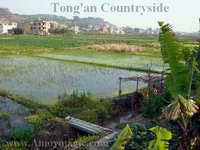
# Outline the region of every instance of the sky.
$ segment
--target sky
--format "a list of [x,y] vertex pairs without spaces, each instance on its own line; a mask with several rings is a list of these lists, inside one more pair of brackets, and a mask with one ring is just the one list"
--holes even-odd
[[[81,14],[76,14],[80,17],[99,17],[103,18],[108,21],[119,26],[129,26],[133,27],[146,28],[150,27],[154,28],[158,28],[157,21],[164,21],[171,24],[175,31],[190,32],[195,32],[199,31],[200,25],[199,26],[200,10],[200,0],[0,0],[0,7],[9,8],[12,12],[20,14],[53,14],[61,16],[64,16],[68,18],[72,18],[75,14],[73,12],[63,11],[64,6],[79,6],[84,6],[83,8],[86,8],[86,6],[97,6],[97,12],[84,12],[82,8],[80,13]],[[146,6],[152,6],[153,4],[156,6],[160,5],[161,2],[164,6],[168,6],[169,8],[167,12],[154,12],[156,13],[145,12],[141,14],[144,9],[140,8],[137,13],[134,8],[134,12],[123,13],[115,12],[111,12],[111,7],[115,8],[114,7],[118,5],[137,6],[144,6],[146,12]],[[52,3],[59,3],[59,6],[57,8],[57,12],[54,12],[54,8]],[[102,6],[104,3],[104,11],[102,11]]]

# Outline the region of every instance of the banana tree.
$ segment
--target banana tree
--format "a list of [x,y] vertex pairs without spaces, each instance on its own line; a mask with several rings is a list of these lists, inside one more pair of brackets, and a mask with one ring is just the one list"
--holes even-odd
[[191,85],[193,74],[196,68],[197,63],[193,56],[193,50],[189,48],[184,46],[183,44],[179,43],[175,36],[175,34],[172,30],[171,26],[168,24],[164,24],[164,22],[159,22],[160,28],[160,34],[159,39],[161,47],[162,58],[163,58],[164,63],[169,65],[168,71],[168,75],[166,81],[167,87],[174,97],[176,97],[179,95],[183,95],[183,96],[188,98],[190,97],[191,89]]
[[177,121],[180,126],[182,130],[182,136],[181,149],[189,149],[190,143],[189,134],[190,126],[189,128],[190,123],[190,119],[193,115],[193,114],[197,112],[198,108],[194,101],[190,99],[191,93],[192,82],[194,73],[197,69],[197,63],[192,50],[186,47],[178,42],[173,31],[172,30],[171,26],[168,24],[164,24],[164,22],[159,22],[160,28],[160,34],[159,41],[160,41],[162,57],[164,62],[165,63],[169,65],[168,74],[166,81],[166,84],[168,89],[171,93],[174,98],[174,101],[168,106],[166,108],[163,113],[163,115],[166,119],[173,120],[177,120]]
[[180,149],[182,150],[186,150],[190,149],[190,144],[191,146],[190,140],[191,140],[189,135],[191,127],[190,129],[189,125],[190,127],[190,120],[193,115],[198,112],[198,107],[193,100],[189,99],[190,100],[185,99],[183,96],[179,95],[178,98],[165,108],[163,112],[163,115],[166,119],[171,120],[176,120],[180,127],[182,131],[182,136],[180,145]]
[[132,135],[133,134],[131,129],[130,128],[128,124],[121,132],[118,137],[116,141],[112,147],[111,146],[111,150],[125,150],[125,146],[127,142],[131,139]]
[[149,130],[153,132],[155,134],[156,138],[151,141],[148,146],[146,150],[168,150],[169,146],[169,140],[173,139],[172,138],[172,133],[166,129],[158,126],[154,127],[150,129]]

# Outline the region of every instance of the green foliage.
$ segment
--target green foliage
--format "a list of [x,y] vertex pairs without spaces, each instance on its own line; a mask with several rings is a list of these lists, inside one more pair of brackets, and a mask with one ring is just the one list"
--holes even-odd
[[0,112],[0,119],[7,120],[10,118],[10,113],[4,112]]
[[5,97],[9,97],[7,98],[11,99],[16,102],[32,110],[43,109],[50,110],[50,106],[38,103],[32,100],[21,96],[15,95],[12,94],[6,91],[2,91],[1,89],[0,94],[0,96]]
[[143,111],[143,115],[146,117],[151,118],[159,117],[161,115],[163,108],[169,104],[170,104],[171,99],[172,99],[170,94],[167,91],[164,95],[158,96],[154,96],[154,95],[149,98],[148,100],[149,101],[145,103]]
[[72,143],[74,144],[85,144],[91,142],[93,142],[99,139],[101,136],[81,136],[81,137],[77,139],[77,140]]
[[110,102],[108,101],[103,101],[97,100],[88,95],[84,93],[73,93],[73,94],[69,96],[67,95],[60,97],[60,101],[56,104],[54,110],[54,114],[60,117],[65,117],[69,115],[72,115],[80,119],[81,119],[92,122],[102,121],[109,118],[111,116],[112,106]]
[[27,122],[33,125],[35,125],[33,126],[37,129],[40,129],[43,125],[44,123],[48,121],[48,120],[52,118],[52,115],[48,112],[40,112],[36,114],[28,117],[26,118]]
[[86,110],[82,111],[76,115],[75,116],[75,117],[80,119],[86,121],[93,123],[96,123],[98,119],[96,112],[93,110]]
[[72,145],[78,146],[78,149],[84,150],[88,150],[88,144],[96,141],[102,137],[100,136],[81,136],[81,137],[76,140],[77,141],[72,142],[71,146]]
[[77,47],[94,44],[111,43],[126,43],[132,45],[136,44],[152,46],[152,43],[157,43],[157,37],[155,36],[146,36],[138,35],[140,36],[132,35],[118,35],[120,36],[115,35],[111,35],[91,34],[85,34],[73,35],[73,38],[69,38],[69,34],[67,34],[63,36],[48,36],[48,37],[32,35],[16,35],[11,37],[9,36],[0,36],[0,45],[1,45],[0,49],[3,50],[17,50],[21,51],[25,50],[44,49],[52,48],[57,50],[60,49],[64,49],[73,47]]
[[0,147],[0,150],[26,150],[25,146],[20,144],[12,143],[8,143],[10,144],[5,144],[1,146],[3,147]]
[[196,49],[196,57],[198,65],[198,68],[200,68],[200,41],[197,49],[196,47],[197,51]]
[[133,134],[129,126],[127,125],[121,132],[118,137],[116,141],[113,145],[111,149],[112,150],[125,150],[125,146],[127,142],[131,139],[131,137]]
[[182,44],[180,44],[177,40],[175,36],[175,34],[172,30],[170,25],[168,24],[164,24],[164,22],[159,22],[160,28],[161,30],[159,39],[161,47],[162,58],[163,58],[164,63],[169,64],[169,69],[170,73],[167,77],[166,83],[169,90],[175,98],[179,95],[183,95],[185,97],[190,96],[191,83],[193,75],[193,73],[196,67],[195,59],[193,59],[192,52],[192,50]]
[[156,136],[156,138],[149,143],[147,150],[168,150],[169,144],[169,140],[173,139],[172,138],[172,133],[166,129],[158,126],[156,127],[154,127],[149,130],[152,131]]
[[191,144],[190,125],[191,117],[198,111],[198,107],[194,101],[189,98],[193,95],[196,99],[198,96],[198,92],[195,91],[195,89],[199,89],[199,66],[199,54],[194,50],[192,50],[178,43],[172,30],[169,24],[164,24],[163,22],[159,22],[160,28],[161,26],[160,40],[162,56],[165,63],[169,64],[170,73],[167,77],[166,84],[167,82],[167,87],[174,97],[174,101],[164,109],[163,115],[166,119],[170,120],[174,120],[178,123],[181,128],[181,140],[179,145],[185,149],[190,149],[192,144]]
[[135,133],[133,134],[131,139],[126,145],[126,150],[143,150],[147,148],[148,147],[148,143],[154,138],[154,134],[150,131],[146,129],[143,125],[134,123],[135,124],[130,125],[131,130]]
[[34,134],[34,129],[31,127],[25,128],[17,127],[12,129],[11,139],[15,141],[29,141],[33,138]]
[[194,75],[192,85],[192,90],[194,91],[193,95],[199,99],[200,99],[200,44],[198,48],[196,48],[196,50],[194,52],[194,56],[197,62],[196,66],[197,68],[194,73]]

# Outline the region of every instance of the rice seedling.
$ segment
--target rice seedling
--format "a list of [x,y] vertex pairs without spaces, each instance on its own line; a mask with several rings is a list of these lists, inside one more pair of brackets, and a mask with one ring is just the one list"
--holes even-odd
[[[18,56],[11,56],[9,57],[0,59],[0,66],[2,66],[0,74],[0,80],[1,78],[0,86],[0,90],[4,90],[8,91],[13,94],[19,95],[31,99],[35,100],[37,102],[45,104],[53,104],[57,102],[58,96],[66,92],[70,95],[73,91],[77,90],[81,92],[88,92],[98,97],[109,97],[113,96],[117,94],[118,88],[118,78],[121,76],[132,76],[137,74],[139,75],[143,73],[131,71],[111,68],[100,67],[89,65],[68,62],[68,63],[60,61],[50,60],[39,58],[26,57]],[[128,83],[123,85],[124,89],[128,92],[132,92],[135,88],[136,83]]]

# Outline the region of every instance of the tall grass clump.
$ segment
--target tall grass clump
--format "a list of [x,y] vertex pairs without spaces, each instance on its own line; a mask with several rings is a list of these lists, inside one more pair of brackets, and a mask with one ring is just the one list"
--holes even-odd
[[84,93],[82,93],[74,92],[74,93],[70,95],[64,94],[64,95],[59,97],[59,102],[55,105],[54,110],[55,115],[63,118],[69,115],[73,116],[86,121],[93,122],[102,122],[106,119],[110,118],[111,114],[111,106],[112,108],[111,102],[103,100],[97,100],[88,94]]

